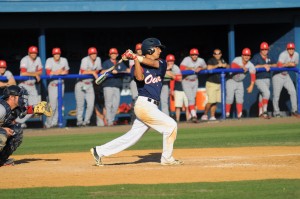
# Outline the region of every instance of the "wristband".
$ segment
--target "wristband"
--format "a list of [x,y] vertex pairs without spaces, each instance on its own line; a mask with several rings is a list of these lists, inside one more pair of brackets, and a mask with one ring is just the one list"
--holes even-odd
[[141,56],[137,56],[138,61],[139,61],[141,64],[144,58]]

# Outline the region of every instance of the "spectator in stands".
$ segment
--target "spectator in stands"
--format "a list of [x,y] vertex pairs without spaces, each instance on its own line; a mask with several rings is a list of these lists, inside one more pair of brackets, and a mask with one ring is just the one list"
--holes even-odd
[[[136,83],[132,77],[132,80],[130,82],[130,87],[132,98],[132,103],[131,108],[132,106],[131,113],[131,123],[133,123],[133,122],[136,118],[134,111],[134,104],[138,96],[138,92]],[[136,55],[142,56],[142,45],[141,43],[137,43],[135,47],[135,51]],[[129,60],[129,63],[130,71],[131,69],[134,64],[134,60]]]
[[[52,52],[53,57],[47,58],[45,66],[47,75],[65,75],[69,73],[69,65],[67,59],[63,57],[61,57],[61,49],[59,48],[54,48],[53,47]],[[58,91],[57,87],[58,83],[58,80],[51,80],[48,85],[48,92],[49,102],[53,111],[53,113],[51,117],[47,117],[46,119],[45,126],[47,128],[56,127],[58,124]],[[62,93],[64,96],[64,91],[65,85],[64,87],[64,82],[62,79]]]
[[[122,80],[123,76],[122,73],[128,73],[131,71],[130,70],[123,62],[117,66],[112,72],[113,75],[114,73],[114,77],[110,78],[108,78],[102,83],[103,87],[105,105],[107,122],[108,126],[113,126],[114,124],[115,117],[117,113],[119,107],[120,101],[120,95],[122,87]],[[110,58],[103,62],[103,70],[100,72],[103,73],[117,63],[118,51],[116,48],[111,48],[109,51],[109,56]]]
[[[93,75],[94,79],[91,78],[81,79],[76,83],[75,87],[76,109],[77,122],[77,126],[88,126],[90,123],[90,119],[92,115],[94,109],[94,105],[95,95],[93,85],[94,80],[98,78],[98,74],[101,69],[102,69],[100,56],[99,58],[97,55],[97,49],[94,47],[90,47],[88,50],[88,56],[84,57],[81,61],[80,70],[79,69],[79,74],[89,75]],[[84,118],[83,119],[84,106],[86,100],[86,109]]]
[[[208,101],[205,107],[204,113],[200,119],[205,121],[208,120],[208,113],[210,109],[210,116],[209,120],[216,120],[215,114],[217,107],[217,103],[221,103],[221,87],[220,82],[221,84],[221,79],[220,74],[214,73],[208,75],[206,83],[206,92],[208,97]],[[213,52],[213,57],[208,60],[207,63],[207,69],[209,70],[221,68],[229,68],[229,66],[226,62],[222,57],[222,53],[220,49],[215,49]]]
[[185,107],[186,117],[187,122],[190,119],[188,107],[188,100],[183,90],[182,85],[182,77],[180,69],[175,63],[175,56],[171,54],[170,54],[166,56],[167,68],[171,68],[172,72],[171,71],[167,71],[166,73],[168,72],[170,77],[172,77],[173,80],[170,81],[170,84],[171,96],[174,100],[175,108],[175,113],[176,121],[179,122],[180,120],[181,108],[182,110],[183,106]]
[[258,105],[259,111],[259,117],[266,119],[270,119],[271,118],[268,114],[267,112],[269,99],[270,99],[270,68],[276,66],[277,64],[274,60],[270,58],[268,54],[269,52],[269,47],[268,43],[264,42],[263,41],[260,45],[260,53],[255,54],[251,60],[252,63],[254,64],[255,68],[265,68],[266,72],[260,72],[256,74],[256,79],[255,84],[257,87],[259,91],[259,101]]
[[0,83],[0,95],[2,95],[4,89],[8,86],[12,85],[16,85],[16,82],[12,73],[8,70],[7,69],[7,64],[5,60],[0,60],[0,76],[5,77],[8,79],[6,80],[1,80]]
[[[28,105],[34,105],[38,104],[41,100],[41,98],[38,93],[37,87],[37,83],[39,83],[41,78],[39,77],[42,73],[42,68],[43,68],[40,57],[38,55],[38,48],[35,46],[30,46],[28,50],[28,55],[27,55],[21,59],[20,66],[20,75],[23,76],[28,76],[33,77],[36,79],[31,79],[19,82],[21,83],[18,85],[23,87],[27,90],[28,94]],[[21,118],[17,118],[15,122],[20,123],[22,128],[26,128],[27,126],[25,122],[34,115],[32,114],[27,114],[24,118],[20,119]]]
[[[280,95],[281,92],[283,87],[287,90],[290,96],[291,105],[292,111],[291,110],[291,115],[296,117],[299,118],[300,116],[297,112],[298,109],[297,104],[297,92],[288,72],[284,71],[285,72],[273,72],[272,83],[273,81],[273,103],[274,113],[275,117],[280,117],[279,101]],[[282,52],[279,56],[278,62],[277,65],[279,67],[295,67],[298,65],[299,61],[299,56],[298,52],[295,52],[295,44],[293,43],[288,43],[285,51]]]
[[204,59],[198,57],[199,53],[198,49],[194,48],[190,50],[190,55],[184,58],[180,65],[180,67],[181,71],[190,70],[191,70],[196,74],[188,75],[184,75],[182,82],[183,89],[188,99],[188,108],[191,114],[192,118],[192,122],[197,122],[197,115],[195,105],[195,100],[198,88],[198,78],[197,73],[198,73],[202,70],[206,69],[207,67],[206,63],[205,63]]
[[248,88],[247,87],[247,92],[250,93],[253,91],[254,84],[256,77],[255,78],[256,71],[254,65],[249,61],[251,56],[251,52],[249,48],[244,48],[242,51],[242,55],[238,57],[237,57],[232,61],[231,66],[232,69],[243,69],[244,73],[235,73],[229,74],[229,75],[226,82],[226,117],[228,118],[230,115],[230,111],[235,97],[237,113],[237,117],[239,120],[242,116],[244,97],[244,87],[243,80],[245,79],[246,75],[245,73],[249,71],[251,79],[251,82]]

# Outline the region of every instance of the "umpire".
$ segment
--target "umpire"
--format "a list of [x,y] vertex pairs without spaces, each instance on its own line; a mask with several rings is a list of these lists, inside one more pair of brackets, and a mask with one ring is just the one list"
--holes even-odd
[[11,154],[19,147],[22,142],[23,136],[23,130],[20,124],[17,124],[14,122],[17,117],[23,118],[27,113],[27,97],[28,93],[24,88],[14,85],[12,85],[4,89],[3,95],[0,99],[0,166],[13,165],[15,160],[11,159],[8,159]]

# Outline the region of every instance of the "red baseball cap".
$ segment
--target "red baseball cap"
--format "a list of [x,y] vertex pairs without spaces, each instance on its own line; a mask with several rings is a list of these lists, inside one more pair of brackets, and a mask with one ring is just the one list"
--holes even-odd
[[53,48],[52,51],[52,55],[59,54],[61,54],[61,49],[59,48]]
[[295,44],[291,42],[289,43],[288,43],[286,48],[289,49],[295,49]]
[[6,61],[4,60],[0,60],[0,68],[6,68],[7,66]]
[[269,46],[267,42],[262,42],[260,45],[260,49],[262,50],[267,49],[268,51],[269,47]]
[[175,56],[172,54],[168,54],[166,57],[166,61],[168,62],[169,61],[175,61]]
[[88,50],[88,55],[93,54],[97,54],[97,49],[94,47],[90,47]]
[[140,43],[136,44],[135,49],[136,50],[141,50],[142,49],[142,45],[143,44]]
[[192,48],[190,51],[190,55],[199,55],[199,52],[197,48]]
[[38,48],[35,46],[30,46],[28,49],[28,53],[36,53],[37,55],[38,51]]
[[111,48],[109,51],[109,55],[112,54],[118,54],[118,50],[115,48]]
[[242,55],[251,55],[251,50],[248,48],[244,48],[242,51]]

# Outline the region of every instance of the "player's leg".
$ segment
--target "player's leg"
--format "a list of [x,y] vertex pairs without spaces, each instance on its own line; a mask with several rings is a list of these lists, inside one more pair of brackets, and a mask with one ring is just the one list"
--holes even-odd
[[177,164],[173,156],[173,145],[177,135],[177,124],[174,119],[173,119],[162,112],[160,111],[156,105],[152,103],[147,101],[147,99],[140,97],[139,97],[136,103],[135,110],[136,116],[144,123],[154,129],[163,134],[163,150],[161,159],[161,163],[164,165],[169,163],[173,163]]
[[114,120],[113,116],[112,111],[113,104],[112,99],[114,95],[113,90],[112,91],[111,87],[105,87],[103,88],[104,96],[105,106],[106,110],[106,114],[107,122],[109,126],[113,125],[113,120]]
[[75,86],[75,91],[76,107],[76,114],[77,122],[77,126],[81,126],[83,123],[83,119],[84,103],[84,97],[85,93],[82,89],[83,85],[83,82],[79,81],[81,82],[77,82]]
[[161,108],[162,112],[163,112],[167,115],[169,115],[169,102],[168,104],[169,96],[169,86],[166,84],[162,86],[161,94],[160,96]]
[[183,91],[179,91],[175,90],[174,93],[174,101],[175,109],[176,121],[180,121],[180,117],[181,109],[183,105],[184,95],[183,97],[184,92]]
[[52,116],[46,118],[45,127],[48,128],[52,127],[54,122],[53,119],[54,121],[54,115],[57,115],[57,88],[56,83],[52,82],[50,82],[48,86],[48,96],[50,105],[52,109],[53,114],[52,115]]
[[[197,117],[195,107],[195,96],[193,86],[194,88],[194,82],[196,82],[196,81],[192,82],[187,80],[183,80],[182,82],[182,86],[185,93],[188,99],[188,104],[189,104],[188,108],[191,114],[193,122],[197,122]],[[198,85],[198,81],[197,80],[197,85]]]
[[112,109],[111,116],[113,119],[114,122],[115,118],[115,117],[118,111],[118,110],[120,103],[120,98],[121,94],[120,93],[120,89],[115,87],[111,89],[113,90],[113,94],[114,95],[112,99]]
[[244,89],[243,82],[237,82],[237,88],[235,92],[236,101],[237,117],[237,118],[241,118],[242,116],[243,105],[244,99]]
[[226,82],[226,117],[229,117],[230,115],[231,107],[234,101],[234,97],[235,85],[235,81],[231,79],[228,79]]
[[85,100],[86,98],[86,109],[83,125],[88,125],[90,124],[90,120],[94,110],[95,93],[92,84],[89,84],[86,89]]
[[294,84],[293,83],[289,75],[288,74],[284,82],[284,86],[287,90],[290,96],[291,103],[292,113],[296,115],[298,115],[294,113],[297,113],[298,109],[297,104],[297,95]]
[[262,117],[266,119],[270,119],[268,115],[267,116],[267,111],[268,103],[270,96],[270,79],[266,78],[264,79],[262,79],[256,80],[255,84],[256,84],[259,91],[261,95],[259,99],[259,108],[263,109],[262,110],[262,114],[261,112],[259,112]]
[[280,94],[282,90],[284,84],[285,78],[284,79],[282,78],[280,73],[278,74],[277,74],[272,77],[273,91],[273,103],[274,115],[277,117],[281,116],[280,115],[280,111],[279,104]]

